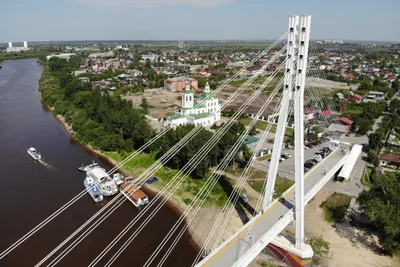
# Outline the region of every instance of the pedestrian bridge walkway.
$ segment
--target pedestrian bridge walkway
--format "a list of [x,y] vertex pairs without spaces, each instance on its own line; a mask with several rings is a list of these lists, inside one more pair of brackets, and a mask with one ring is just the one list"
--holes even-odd
[[[294,207],[295,201],[294,196],[295,186],[293,185],[278,199],[274,200],[266,211],[257,215],[241,228],[232,236],[222,244],[213,252],[195,266],[213,266],[217,267],[226,266],[246,266],[294,219]],[[305,204],[307,204],[317,193],[335,174],[344,164],[346,160],[346,156],[342,152],[341,148],[338,148],[306,174],[305,179]],[[236,261],[241,258],[240,264]]]

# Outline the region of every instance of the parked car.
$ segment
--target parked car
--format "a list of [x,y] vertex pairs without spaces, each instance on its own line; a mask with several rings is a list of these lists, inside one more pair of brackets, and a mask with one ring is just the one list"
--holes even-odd
[[311,169],[314,165],[313,163],[307,162],[308,163],[304,163],[304,167],[309,168],[307,169]]
[[[280,164],[283,160],[281,157],[279,160],[279,162]],[[271,158],[267,160],[269,161],[267,162],[271,162]]]
[[312,157],[318,161],[318,162],[322,160],[322,156],[318,154],[314,154],[314,157]]
[[304,169],[304,173],[307,173],[310,169],[305,167]]
[[305,145],[304,148],[305,150],[309,150],[310,148],[309,147]]
[[291,158],[291,155],[288,153],[283,153],[281,156],[281,158],[287,159]]
[[315,164],[319,162],[319,161],[314,158],[311,158],[310,161],[315,163]]
[[246,194],[242,194],[241,197],[244,202],[244,203],[248,203],[248,198]]

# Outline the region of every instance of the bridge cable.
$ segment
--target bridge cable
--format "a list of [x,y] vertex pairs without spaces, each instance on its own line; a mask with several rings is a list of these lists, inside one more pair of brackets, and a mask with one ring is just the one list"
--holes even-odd
[[[115,197],[113,200],[116,199]],[[65,244],[65,243],[66,242],[62,243]],[[226,103],[225,101],[224,104]],[[200,126],[199,128],[201,128]],[[48,258],[48,257],[47,256],[47,258]],[[41,263],[42,263],[42,262],[41,261]],[[39,266],[39,265],[38,264],[38,266]]]
[[[250,100],[249,98],[239,111],[237,111],[233,117],[231,118],[232,120],[229,125],[227,124],[226,123],[221,129],[220,127],[219,132],[223,128],[227,129],[229,127],[232,125],[234,120],[240,116],[240,115],[247,107],[251,102],[253,100],[257,97],[260,91],[261,90],[257,90],[252,96]],[[183,173],[184,170],[186,174],[187,172],[186,170],[190,164],[195,161],[193,160],[197,160],[196,156],[200,154],[196,154],[185,166],[180,172],[181,173]],[[92,266],[98,262],[98,259],[97,259],[89,266]],[[182,182],[181,180],[175,187],[176,189],[179,185],[179,184],[183,183],[183,179]],[[199,151],[203,151],[207,144],[206,145]],[[169,197],[165,197],[165,201],[167,201],[167,198]],[[121,234],[125,234],[127,232],[124,230],[125,233],[121,233]],[[129,229],[129,224],[127,227],[128,231]],[[101,257],[104,255],[100,255],[97,257]],[[108,246],[110,247],[113,245],[111,244]],[[192,167],[192,171],[194,168],[195,167]],[[106,250],[108,249],[109,251],[109,248],[106,248]],[[225,130],[225,131],[226,132],[228,130]],[[208,151],[205,152],[208,153]],[[199,163],[199,161],[196,162]],[[179,174],[178,172],[177,176]]]

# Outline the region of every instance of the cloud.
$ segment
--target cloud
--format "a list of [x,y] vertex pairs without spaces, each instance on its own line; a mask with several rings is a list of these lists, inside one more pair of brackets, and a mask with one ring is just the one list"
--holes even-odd
[[172,6],[180,6],[203,7],[212,7],[216,6],[225,5],[233,2],[236,0],[66,0],[68,1],[78,3],[93,5],[101,5],[121,7],[130,8],[128,7],[146,8],[150,8]]

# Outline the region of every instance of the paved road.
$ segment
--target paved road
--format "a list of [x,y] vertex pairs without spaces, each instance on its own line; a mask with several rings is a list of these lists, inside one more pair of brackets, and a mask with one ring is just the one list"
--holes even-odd
[[[258,215],[242,228],[244,230],[233,236],[225,243],[224,247],[215,254],[211,254],[196,266],[213,266],[217,267],[224,266],[231,266],[236,262],[239,257],[239,252],[244,243],[243,239],[249,230],[251,224],[250,223],[254,221],[254,225],[250,235],[252,238],[253,242],[258,242],[262,236],[268,232],[272,232],[278,228],[280,229],[282,224],[279,223],[280,218],[292,212],[294,201],[294,188],[284,195],[285,200],[283,203],[277,202],[267,211]],[[306,175],[305,180],[305,193],[309,192],[324,176],[324,169],[329,170],[336,166],[343,156],[339,148]],[[248,251],[249,245],[245,245],[244,251]],[[272,240],[271,238],[268,242]],[[266,245],[267,243],[262,244]]]

